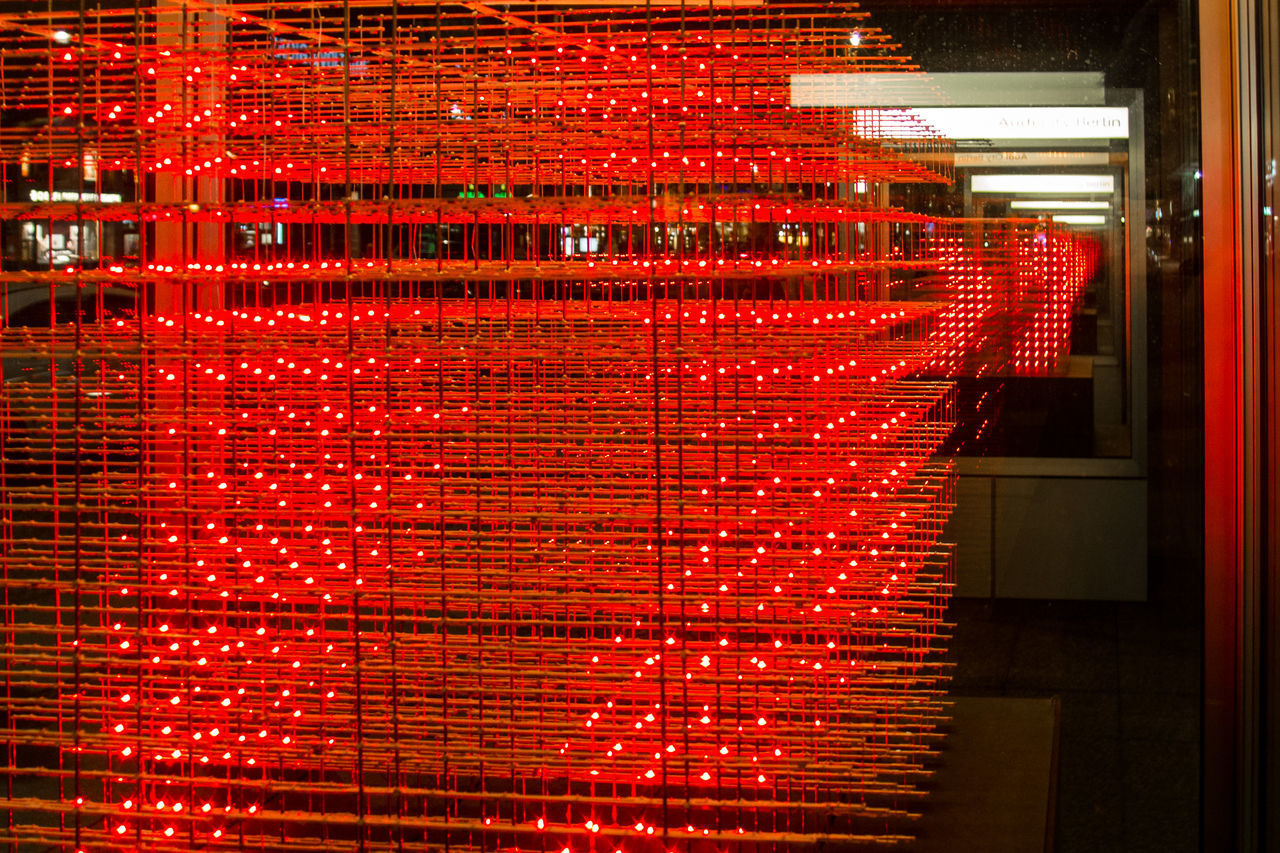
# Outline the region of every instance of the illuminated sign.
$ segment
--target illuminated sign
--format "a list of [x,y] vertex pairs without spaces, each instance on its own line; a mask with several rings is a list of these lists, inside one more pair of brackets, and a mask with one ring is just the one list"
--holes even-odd
[[96,202],[117,203],[123,201],[123,196],[118,193],[99,193],[87,191],[81,192],[56,190],[51,193],[46,190],[31,189],[29,193],[30,200],[34,202]]
[[[886,107],[1032,106],[1038,104],[1085,106],[1103,106],[1105,102],[1104,75],[1097,72],[966,72],[918,73],[858,71],[853,73],[793,74],[790,79],[790,102],[793,107]],[[863,41],[862,34],[854,30],[849,39],[856,46]]]
[[1098,151],[1089,152],[1081,151],[981,151],[979,152],[956,152],[953,164],[958,168],[991,166],[1002,167],[1022,166],[1029,167],[1062,166],[1104,166],[1110,164],[1109,153]]
[[[341,50],[320,50],[315,43],[303,41],[289,41],[276,38],[274,58],[285,61],[308,64],[316,68],[326,68],[342,70],[347,66],[348,56],[346,52]],[[369,68],[366,60],[352,60],[349,65],[351,76],[362,76]]]
[[1112,203],[1105,201],[1083,200],[1015,200],[1010,202],[1010,208],[1015,209],[1038,210],[1108,210]]
[[972,178],[972,192],[978,193],[1072,195],[1087,194],[1108,194],[1114,192],[1114,179],[1112,175],[1090,174],[1041,174],[1019,173],[976,174]]
[[952,139],[1127,139],[1129,135],[1129,109],[1122,107],[923,107],[913,111],[924,121]]

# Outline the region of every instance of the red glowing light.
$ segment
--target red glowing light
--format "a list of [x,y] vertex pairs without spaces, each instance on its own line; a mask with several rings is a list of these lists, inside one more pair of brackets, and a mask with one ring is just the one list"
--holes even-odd
[[[188,40],[167,16],[103,11],[69,67],[47,52],[50,115],[75,102],[96,119],[95,156],[150,196],[107,203],[105,193],[39,202],[40,219],[141,224],[146,250],[103,266],[0,274],[2,281],[138,294],[134,316],[3,330],[4,352],[70,367],[3,383],[4,578],[13,590],[56,590],[46,623],[7,608],[35,639],[16,641],[44,694],[6,697],[11,741],[57,748],[65,797],[20,802],[63,818],[9,829],[16,839],[118,849],[306,849],[391,843],[470,850],[652,851],[903,839],[941,718],[949,553],[938,540],[955,496],[952,464],[934,456],[955,420],[952,376],[967,372],[1054,372],[1065,354],[1070,308],[1097,262],[1096,248],[1029,222],[984,225],[890,210],[877,202],[887,181],[948,181],[950,144],[901,111],[791,108],[789,74],[910,68],[851,5],[770,4],[770,15],[724,6],[452,10],[445,4],[398,4],[394,16],[278,1],[270,16],[237,15]],[[52,124],[39,144],[49,163],[84,164],[84,137]],[[27,202],[1,206],[9,219],[34,216]]]

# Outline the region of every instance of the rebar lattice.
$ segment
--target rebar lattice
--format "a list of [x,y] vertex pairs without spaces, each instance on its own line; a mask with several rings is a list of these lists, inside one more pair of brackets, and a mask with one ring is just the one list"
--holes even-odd
[[481,3],[162,0],[155,7],[91,2],[4,14],[0,156],[5,170],[4,391],[0,401],[7,841],[13,850],[372,849],[595,851],[782,849],[821,842],[890,843],[908,838],[943,716],[949,552],[938,540],[954,498],[952,465],[934,454],[956,418],[950,374],[1059,370],[1072,305],[1097,263],[1095,247],[1034,222],[973,223],[896,211],[883,202],[888,181],[947,181],[949,143],[899,110],[791,108],[789,74],[914,69],[852,3]]

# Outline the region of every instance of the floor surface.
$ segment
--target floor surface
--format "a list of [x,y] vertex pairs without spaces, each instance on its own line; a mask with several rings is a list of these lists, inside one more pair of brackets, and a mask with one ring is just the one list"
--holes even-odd
[[986,697],[957,697],[953,702],[947,739],[917,830],[917,840],[906,848],[907,853],[949,853],[960,850],[988,853],[1044,853],[1051,838],[1059,711],[1057,698]]
[[1154,604],[1136,604],[956,599],[952,606],[954,676],[952,694],[960,696],[1059,697],[1061,709],[1054,849],[1058,853],[1146,853],[1189,853],[1199,848],[1200,629],[1194,618]]

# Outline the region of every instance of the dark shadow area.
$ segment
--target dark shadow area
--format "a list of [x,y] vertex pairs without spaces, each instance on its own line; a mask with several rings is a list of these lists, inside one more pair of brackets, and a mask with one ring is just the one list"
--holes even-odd
[[1128,603],[957,599],[952,605],[954,678],[953,696],[1057,697],[1061,702],[1054,851],[1191,852],[1199,848],[1200,664],[1201,631],[1196,617],[1188,620],[1180,607]]

